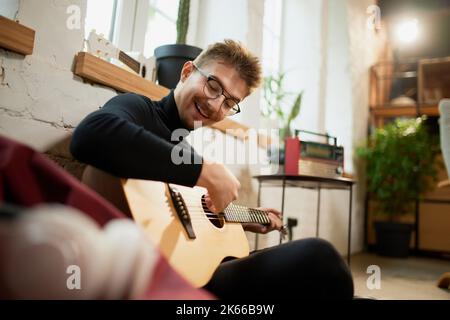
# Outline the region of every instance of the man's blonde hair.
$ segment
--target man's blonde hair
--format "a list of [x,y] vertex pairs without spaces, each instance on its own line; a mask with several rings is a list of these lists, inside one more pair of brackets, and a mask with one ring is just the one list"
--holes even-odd
[[243,46],[240,42],[228,39],[226,39],[222,42],[218,42],[211,45],[198,56],[194,61],[198,67],[201,67],[215,61],[220,62],[235,68],[236,70],[251,92],[255,89],[260,86],[262,78],[262,68],[259,59],[251,53],[248,49]]

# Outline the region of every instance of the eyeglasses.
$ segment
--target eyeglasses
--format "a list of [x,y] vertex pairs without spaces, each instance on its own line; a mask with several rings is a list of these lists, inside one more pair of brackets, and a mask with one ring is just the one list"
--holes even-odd
[[223,93],[227,91],[225,91],[219,81],[213,76],[209,74],[202,70],[194,64],[193,64],[195,68],[199,71],[199,73],[206,77],[207,79],[204,86],[203,91],[206,97],[210,99],[218,99],[222,94],[225,98],[220,107],[219,113],[220,111],[223,116],[231,116],[235,115],[241,111],[238,102],[232,98],[228,97]]

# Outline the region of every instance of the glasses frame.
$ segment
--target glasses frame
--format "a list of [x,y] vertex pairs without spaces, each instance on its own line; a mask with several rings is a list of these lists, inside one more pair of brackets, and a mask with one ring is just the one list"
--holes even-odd
[[[230,97],[228,97],[223,93],[228,93],[223,87],[220,81],[214,76],[208,73],[201,69],[194,63],[193,62],[193,66],[198,70],[200,74],[207,78],[207,80],[203,88],[203,92],[208,99],[216,99],[223,95],[225,98],[220,107],[218,112],[222,109],[222,105],[228,100],[231,100],[237,106],[237,110],[233,108],[229,109],[234,111],[236,112],[230,115],[225,115],[225,117],[233,116],[241,112],[241,110],[238,102],[234,99]],[[208,84],[209,81],[214,81],[218,83],[221,89],[221,93],[216,97],[210,97],[205,93],[205,89]]]

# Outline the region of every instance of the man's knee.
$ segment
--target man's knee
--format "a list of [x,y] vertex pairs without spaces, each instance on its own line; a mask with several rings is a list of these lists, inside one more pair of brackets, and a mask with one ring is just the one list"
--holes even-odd
[[309,239],[298,240],[297,244],[293,244],[298,246],[297,251],[303,253],[303,264],[306,259],[312,270],[315,270],[315,274],[320,274],[321,280],[321,285],[324,289],[324,296],[329,297],[333,297],[347,299],[353,298],[354,288],[351,272],[346,263],[334,246],[326,240],[318,238],[307,238]]

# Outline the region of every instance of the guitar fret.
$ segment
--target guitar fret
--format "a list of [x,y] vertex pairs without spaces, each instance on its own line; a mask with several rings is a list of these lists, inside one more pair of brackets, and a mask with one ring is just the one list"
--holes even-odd
[[252,216],[251,209],[249,208],[247,209],[247,213],[248,217],[247,218],[248,222],[253,222],[253,218]]
[[260,211],[256,211],[258,215],[258,216],[263,224],[266,223],[266,220],[264,215],[260,213],[262,212]]
[[250,218],[250,219],[252,223],[256,222],[255,220],[255,216],[252,209],[249,210]]
[[239,207],[240,213],[241,218],[243,222],[248,222],[247,214],[248,208],[243,207]]
[[254,210],[254,211],[259,223],[263,223],[264,222],[262,216],[261,218],[261,214],[260,216],[256,210]]
[[251,221],[250,212],[250,208],[245,208],[245,218],[246,222],[253,222]]
[[257,221],[258,223],[257,218],[253,210],[252,209],[250,210],[251,214],[251,218],[253,223],[257,223]]
[[226,221],[230,222],[251,223],[270,224],[270,219],[268,215],[265,211],[257,209],[249,208],[232,204],[230,204],[224,211],[224,216]]
[[266,223],[270,223],[270,219],[267,213],[265,211],[263,217],[263,218],[265,222]]
[[250,209],[252,220],[252,222],[258,223],[257,216],[255,214],[253,209]]
[[262,217],[264,221],[265,224],[270,223],[270,219],[269,219],[267,214],[264,212],[263,214],[262,212]]
[[233,209],[236,220],[236,221],[240,221],[239,211],[238,210],[237,206],[234,206]]

